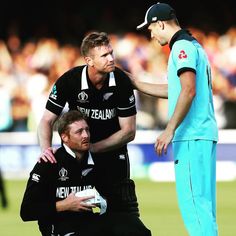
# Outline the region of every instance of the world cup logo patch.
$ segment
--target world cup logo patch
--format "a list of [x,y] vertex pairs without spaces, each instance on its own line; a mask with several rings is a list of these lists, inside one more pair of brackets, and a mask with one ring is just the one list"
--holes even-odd
[[68,176],[67,178],[68,172],[63,166],[59,172],[59,176],[61,177],[57,178],[62,181],[65,181],[70,178]]
[[87,94],[83,91],[79,93],[78,96],[78,100],[80,103],[84,103],[88,102],[88,94]]

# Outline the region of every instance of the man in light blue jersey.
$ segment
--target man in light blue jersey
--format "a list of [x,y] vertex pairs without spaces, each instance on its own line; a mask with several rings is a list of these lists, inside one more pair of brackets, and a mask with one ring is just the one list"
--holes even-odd
[[167,152],[168,145],[172,142],[175,166],[176,187],[180,211],[189,235],[194,236],[216,236],[218,231],[216,220],[216,145],[218,138],[218,131],[214,113],[210,67],[205,51],[195,38],[187,31],[181,28],[176,17],[175,11],[170,5],[163,3],[158,3],[151,6],[146,12],[144,22],[137,27],[138,30],[146,28],[149,30],[153,39],[158,41],[161,46],[168,44],[170,48],[170,53],[168,63],[168,84],[156,85],[141,82],[133,79],[134,86],[139,90],[147,94],[163,98],[168,98],[169,116],[169,120],[166,128],[163,132],[157,139],[155,146],[156,152],[160,155]]

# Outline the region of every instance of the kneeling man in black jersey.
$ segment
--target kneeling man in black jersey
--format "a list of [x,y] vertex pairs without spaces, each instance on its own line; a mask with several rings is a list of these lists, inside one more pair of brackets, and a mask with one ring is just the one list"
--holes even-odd
[[[88,125],[82,114],[78,111],[70,111],[62,115],[58,121],[58,132],[62,141],[62,146],[56,151],[55,156],[57,163],[53,165],[48,162],[37,163],[31,172],[21,206],[20,214],[23,221],[27,221],[38,220],[39,228],[43,236],[55,235],[57,236],[72,235],[88,236],[97,235],[110,235],[102,231],[102,225],[100,221],[101,218],[98,213],[93,213],[93,208],[97,207],[99,202],[106,208],[106,201],[97,193],[95,200],[94,195],[84,196],[80,193],[81,198],[77,196],[78,193],[89,192],[94,192],[87,190],[92,190],[95,184],[94,167],[93,159],[88,151],[90,146],[90,134]],[[103,202],[100,202],[102,198]]]

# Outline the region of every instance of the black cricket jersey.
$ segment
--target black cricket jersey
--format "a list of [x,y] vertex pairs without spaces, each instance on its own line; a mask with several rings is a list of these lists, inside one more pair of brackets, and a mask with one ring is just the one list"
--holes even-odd
[[93,187],[95,182],[95,178],[93,174],[94,170],[93,169],[94,165],[92,157],[89,153],[83,160],[79,161],[67,151],[64,147],[60,147],[55,154],[57,160],[57,164],[53,164],[44,162],[36,164],[31,172],[28,180],[26,189],[21,206],[21,218],[25,221],[37,220],[41,231],[43,235],[52,235],[48,233],[63,232],[71,232],[72,229],[78,228],[84,224],[83,222],[87,222],[95,217],[95,214],[91,213],[82,213],[65,211],[61,212],[56,212],[56,201],[63,200],[71,193],[75,193]]
[[135,98],[132,85],[128,77],[123,71],[116,67],[114,72],[109,73],[104,86],[100,89],[96,89],[89,80],[87,70],[87,66],[79,66],[68,71],[59,78],[54,85],[47,101],[46,108],[57,115],[60,115],[67,101],[70,110],[78,109],[87,116],[91,134],[91,142],[93,143],[99,141],[108,137],[120,129],[118,119],[118,117],[128,117],[136,114]]
[[[91,138],[91,143],[93,143],[104,139],[110,136],[120,130],[118,117],[128,117],[136,114],[135,95],[134,97],[133,87],[129,78],[122,70],[116,67],[114,71],[109,73],[104,85],[101,89],[96,89],[91,82],[88,76],[88,70],[86,65],[73,68],[62,75],[55,83],[50,94],[46,105],[46,109],[57,115],[60,115],[67,102],[70,110],[79,110],[87,116],[87,120],[90,128]],[[105,196],[108,201],[108,210],[113,207],[114,202],[114,207],[119,208],[118,202],[123,202],[121,195],[117,196],[115,192],[119,183],[125,179],[130,179],[130,168],[129,159],[127,151],[127,145],[126,145],[110,152],[96,153],[92,153],[96,168],[97,179],[100,184],[98,191]]]

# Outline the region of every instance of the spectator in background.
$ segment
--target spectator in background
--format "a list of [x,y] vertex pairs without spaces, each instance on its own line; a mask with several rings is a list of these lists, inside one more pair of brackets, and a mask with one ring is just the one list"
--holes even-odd
[[0,95],[1,99],[0,112],[0,132],[8,132],[11,130],[12,126],[12,110],[10,93],[6,90],[4,83],[0,77]]
[[13,124],[12,131],[17,132],[23,132],[28,131],[27,122],[28,124],[28,119],[30,111],[30,101],[28,96],[27,95],[26,91],[26,87],[22,85],[18,85],[13,92],[13,96],[11,101],[12,107],[12,114]]
[[7,49],[6,44],[2,41],[0,41],[0,95],[1,99],[0,112],[0,132],[6,132],[11,131],[13,123],[12,114],[12,106],[11,101],[13,93],[13,89],[14,90],[16,85],[14,81],[14,79],[9,73],[12,67],[12,60],[9,52]]
[[[9,107],[9,100],[11,110],[9,116],[6,115],[8,124],[7,131],[35,131],[42,113],[43,106],[42,105],[57,78],[70,68],[85,63],[79,52],[79,47],[75,44],[60,43],[60,39],[43,37],[41,38],[29,39],[23,42],[19,35],[12,33],[6,41],[0,40],[0,84],[4,80],[3,92],[5,100],[1,102],[3,107]],[[224,33],[220,34],[216,32],[205,32],[199,28],[190,27],[191,31],[196,38],[203,44],[212,66],[212,73],[215,108],[217,123],[220,129],[236,127],[235,110],[235,105],[236,101],[235,96],[235,42],[236,40],[235,27],[232,27]],[[110,34],[117,61],[117,65],[122,67],[130,72],[143,81],[154,83],[166,83],[166,69],[169,52],[168,47],[162,47],[153,40],[150,41],[143,35],[128,32],[123,34]],[[167,123],[167,104],[165,99],[156,98],[145,95],[135,90],[137,108],[140,112],[137,115],[137,129],[163,129]],[[36,83],[40,89],[35,89]],[[35,80],[35,85],[31,86]],[[18,94],[23,93],[23,97]],[[14,113],[11,112],[14,107]],[[45,58],[45,51],[47,55]]]
[[235,120],[236,114],[236,61],[235,57],[236,51],[236,27],[231,27],[224,36],[219,37],[219,45],[220,53],[215,53],[216,55],[214,59],[214,65],[221,77],[218,82],[218,92],[224,101],[224,112],[226,119],[226,123],[224,128],[229,129],[236,129],[236,118]]

